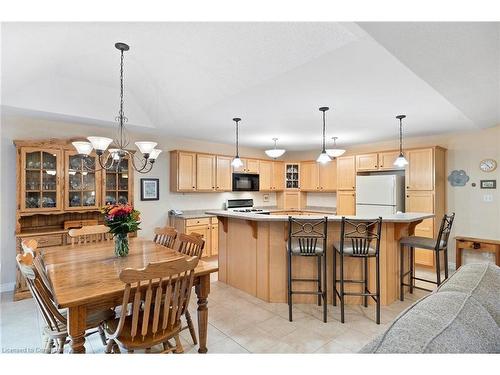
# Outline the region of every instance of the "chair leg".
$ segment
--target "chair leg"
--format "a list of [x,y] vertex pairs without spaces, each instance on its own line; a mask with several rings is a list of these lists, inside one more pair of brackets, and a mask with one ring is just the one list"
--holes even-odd
[[[363,260],[364,266],[364,285],[363,283],[364,289],[364,293],[367,293],[368,291],[368,258],[366,257],[365,256]],[[368,296],[364,295],[366,296],[363,296],[363,304],[365,308],[368,307]]]
[[[322,274],[321,269],[321,258],[319,255],[317,258],[317,266],[318,270],[317,272],[318,276],[317,281],[317,289],[318,293],[321,293],[322,286],[321,285]],[[320,294],[318,294],[318,306],[321,306],[321,301],[322,295]]]
[[340,257],[340,293],[341,313],[341,322],[344,323],[344,272],[343,268],[344,264],[344,256],[341,252]]
[[59,354],[63,354],[64,352],[64,347],[66,342],[66,338],[68,337],[62,337],[58,339],[58,352]]
[[436,273],[437,285],[438,287],[441,283],[440,268],[440,255],[439,251],[435,251],[436,263]]
[[410,251],[409,255],[410,261],[410,274],[409,283],[410,285],[409,290],[410,294],[413,294],[415,282],[415,261],[414,257],[415,255],[415,249],[414,247],[410,247]]
[[444,250],[444,254],[445,270],[445,280],[448,279],[449,270],[448,263],[448,249],[447,246]]
[[400,244],[400,301],[404,301],[404,287],[403,282],[404,284],[404,275],[403,277],[404,271],[404,248],[405,248],[403,244]]
[[198,344],[197,340],[196,333],[192,319],[190,314],[187,308],[186,307],[185,314],[185,315],[189,331],[194,345],[196,345]]
[[99,334],[102,342],[105,347],[107,345],[107,341],[104,329],[102,325],[99,325],[98,328]]
[[115,344],[114,340],[110,339],[107,344],[105,349],[105,353],[110,354],[112,351],[112,349]]
[[380,325],[380,264],[379,255],[377,255],[376,258],[376,323]]
[[53,353],[52,352],[52,349],[54,344],[54,340],[50,337],[47,336],[46,339],[44,351],[44,353],[49,354]]
[[323,320],[326,324],[327,320],[327,263],[326,248],[323,257],[323,273],[322,271],[323,279],[323,295],[322,293],[323,299]]
[[291,254],[292,253],[288,252],[287,260],[287,273],[288,281],[287,279],[288,285],[288,298],[289,318],[290,323],[292,320],[292,279],[291,281],[292,276],[291,271],[292,273],[292,269],[291,262],[292,264]]
[[333,295],[332,302],[333,306],[336,306],[337,304],[337,279],[336,264],[337,252],[334,246],[333,248],[333,261],[332,259],[333,265]]
[[174,337],[176,344],[176,346],[175,353],[180,354],[184,352],[184,350],[181,342],[180,339],[179,335],[177,335]]

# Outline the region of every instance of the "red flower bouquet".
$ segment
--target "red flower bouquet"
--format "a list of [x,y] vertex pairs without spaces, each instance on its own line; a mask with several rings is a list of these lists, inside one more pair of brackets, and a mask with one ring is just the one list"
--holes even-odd
[[129,253],[128,233],[140,230],[139,226],[140,222],[140,212],[136,210],[129,204],[118,204],[114,205],[107,205],[102,207],[101,211],[104,215],[104,224],[109,227],[110,231],[113,235],[115,240],[115,254],[118,256],[125,256]]

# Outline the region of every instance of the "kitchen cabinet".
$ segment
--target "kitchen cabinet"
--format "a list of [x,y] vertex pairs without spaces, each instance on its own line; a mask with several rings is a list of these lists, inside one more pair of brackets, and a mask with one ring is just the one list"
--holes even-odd
[[280,191],[284,190],[285,182],[285,166],[283,162],[275,161],[273,163],[273,169],[272,173],[273,179],[272,187],[273,187],[272,191]]
[[218,235],[218,231],[219,227],[218,220],[216,217],[212,217],[214,218],[211,218],[211,227],[210,232],[211,230],[210,237],[210,256],[213,256],[218,255],[218,242],[219,238]]
[[336,159],[324,164],[319,163],[319,184],[321,192],[329,192],[336,191],[337,187],[337,163]]
[[102,170],[102,201],[101,205],[121,203],[128,203],[133,204],[133,184],[134,172],[130,169],[128,156],[122,160],[118,169],[107,170]]
[[196,190],[202,192],[208,192],[216,190],[216,156],[208,154],[196,154]]
[[337,190],[355,190],[356,170],[356,161],[355,156],[346,156],[337,158]]
[[[431,191],[408,191],[406,194],[406,212],[434,213],[434,193]],[[435,219],[430,218],[424,220],[415,227],[415,235],[431,238],[436,234],[434,228]],[[418,264],[432,267],[434,264],[434,254],[432,251],[415,248],[415,262]]]
[[200,235],[205,241],[205,245],[203,249],[202,256],[203,257],[211,256],[210,255],[210,246],[209,248],[210,241],[210,237],[211,233],[210,230],[210,226],[204,225],[197,225],[193,226],[186,226],[185,233],[189,235],[193,233],[196,233]]
[[243,158],[241,160],[243,164],[242,165],[241,167],[232,169],[235,172],[242,173],[246,173],[259,174],[259,160],[255,159],[251,159]]
[[319,192],[336,191],[336,160],[334,160],[324,164],[314,161],[300,162],[300,168],[301,172],[300,177],[300,191]]
[[394,161],[396,160],[399,155],[399,151],[390,151],[386,152],[382,152],[378,154],[378,170],[404,170],[404,168],[398,167],[394,165]]
[[232,191],[232,172],[231,165],[232,159],[231,157],[216,155],[216,190],[221,192],[226,191]]
[[61,184],[62,168],[62,153],[60,149],[41,148],[33,147],[23,147],[19,149],[18,166],[18,172],[20,175],[20,185],[17,190],[19,195],[18,204],[18,209],[22,212],[43,212],[58,211],[62,209],[62,188]]
[[196,191],[196,165],[197,161],[196,157],[196,153],[192,152],[176,151],[170,151],[170,190],[176,192],[191,192]]
[[284,162],[279,162],[267,161],[261,160],[259,164],[259,191],[279,191],[284,189]]
[[299,171],[300,167],[300,163],[286,163],[285,166],[285,189],[298,189],[300,188],[299,181],[300,172]]
[[170,219],[170,225],[174,227],[179,233],[184,233],[189,234],[196,233],[202,236],[205,242],[204,248],[202,253],[202,257],[214,256],[218,254],[218,219],[215,217],[203,217],[186,219],[181,217],[171,216]]
[[285,191],[277,194],[277,204],[280,209],[287,210],[300,210],[305,204],[306,199],[305,198],[305,193],[300,191]]
[[378,161],[378,154],[376,153],[372,153],[368,154],[364,154],[356,155],[356,170],[359,172],[371,171],[375,171],[378,170],[379,166]]
[[408,165],[406,169],[406,186],[407,190],[425,190],[429,191],[434,189],[434,167],[433,148],[429,148],[425,149],[407,150]]
[[102,174],[98,171],[93,171],[86,168],[87,165],[91,168],[99,168],[96,154],[92,153],[84,159],[79,155],[76,150],[65,150],[65,189],[64,206],[65,210],[95,210],[99,209],[100,205],[101,178]]
[[352,191],[337,191],[337,210],[336,215],[355,215],[356,211],[355,196],[355,192],[351,190]]

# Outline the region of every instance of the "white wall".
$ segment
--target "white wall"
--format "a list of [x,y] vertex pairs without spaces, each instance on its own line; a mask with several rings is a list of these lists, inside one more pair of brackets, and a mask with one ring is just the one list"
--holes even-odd
[[[166,225],[167,221],[167,214],[170,209],[176,208],[185,210],[196,209],[208,209],[221,208],[224,201],[229,198],[250,197],[254,198],[256,205],[276,205],[275,193],[269,193],[269,202],[263,202],[263,193],[240,192],[236,193],[170,193],[169,188],[169,150],[178,149],[233,155],[235,146],[203,142],[194,140],[174,138],[155,134],[130,134],[136,140],[154,140],[158,142],[158,147],[165,151],[160,156],[152,172],[145,175],[136,173],[135,178],[134,200],[135,206],[141,213],[142,225],[139,235],[150,238],[154,227]],[[1,201],[0,242],[1,246],[0,257],[0,271],[2,288],[12,287],[15,280],[15,232],[16,198],[16,161],[15,148],[13,144],[13,139],[37,139],[60,138],[66,139],[91,135],[113,135],[113,129],[86,125],[10,116],[3,116],[0,128],[1,132],[1,147],[0,151],[1,175],[0,189]],[[160,201],[140,201],[140,177],[160,178]],[[240,156],[266,158],[263,151],[244,147],[240,149]],[[228,137],[232,140],[232,132]]]

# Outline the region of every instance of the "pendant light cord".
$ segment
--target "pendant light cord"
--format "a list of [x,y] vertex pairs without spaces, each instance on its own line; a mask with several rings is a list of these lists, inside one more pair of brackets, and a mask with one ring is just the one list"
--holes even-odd
[[239,158],[239,126],[238,121],[234,121],[236,122],[236,157]]
[[400,120],[400,155],[404,154],[403,153],[402,148],[403,150],[402,139],[402,118],[398,119]]
[[326,148],[325,133],[326,124],[325,123],[325,112],[327,111],[323,111],[323,145],[322,152],[324,153],[326,152]]

